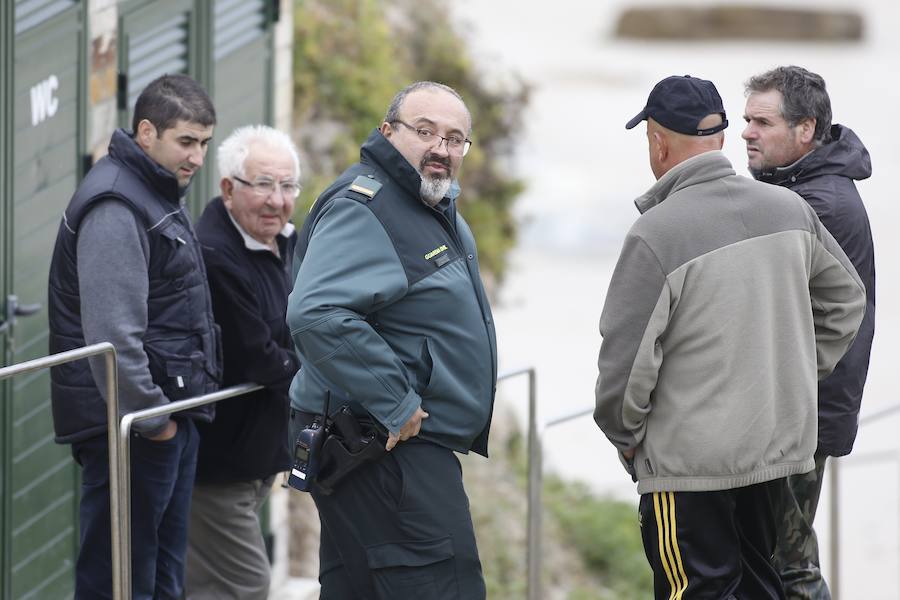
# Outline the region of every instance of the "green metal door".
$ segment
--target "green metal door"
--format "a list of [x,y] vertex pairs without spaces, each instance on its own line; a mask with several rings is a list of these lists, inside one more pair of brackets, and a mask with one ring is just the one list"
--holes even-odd
[[[61,214],[79,180],[84,104],[84,3],[76,0],[15,0],[13,56],[7,78],[8,105],[5,112],[4,138],[11,141],[11,153],[5,155],[4,233],[8,240],[4,266],[8,268],[4,301],[8,312],[15,300],[20,314],[6,336],[6,360],[14,364],[47,355],[48,329],[46,311],[47,280],[50,259]],[[18,377],[4,388],[3,447],[4,511],[2,517],[3,538],[2,598],[61,598],[71,595],[73,584],[72,570],[78,542],[77,527],[78,476],[67,447],[54,444],[49,395],[49,373],[44,371]]]
[[[11,94],[11,66],[13,32],[14,28],[13,7],[8,3],[0,1],[0,365],[8,365],[9,326],[6,315],[7,299],[11,284],[11,203],[10,199],[11,189],[7,176],[12,144],[9,134],[8,98]],[[7,480],[9,449],[8,424],[11,420],[10,391],[11,381],[0,379],[0,598],[6,598],[6,583],[8,568],[9,543],[7,517],[9,502],[9,488]]]
[[[130,130],[135,102],[146,85],[163,74],[187,74],[201,82],[198,53],[197,49],[201,46],[198,23],[198,13],[192,0],[130,0],[120,4],[119,99],[119,125]],[[196,182],[192,185],[190,197],[198,197],[204,190],[198,190]]]
[[261,0],[214,0],[212,10],[212,71],[211,94],[217,111],[218,123],[215,130],[215,143],[209,150],[205,169],[201,172],[208,196],[201,201],[201,207],[219,192],[219,180],[216,164],[215,147],[239,126],[255,124],[270,124],[272,119],[273,40],[272,27],[272,3]]

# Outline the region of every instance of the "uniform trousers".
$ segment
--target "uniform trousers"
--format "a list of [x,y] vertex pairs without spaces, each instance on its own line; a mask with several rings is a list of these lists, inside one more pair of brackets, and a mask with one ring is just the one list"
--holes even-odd
[[[318,509],[321,526],[320,551],[320,600],[482,600],[486,593],[467,497],[463,486],[461,466],[452,450],[416,438],[401,442],[377,461],[360,467],[346,478],[331,495],[325,495],[314,485],[311,493]],[[291,441],[312,418],[297,418],[302,414],[292,410]]]
[[785,483],[783,479],[728,490],[699,492],[659,492],[642,494],[639,505],[642,535],[645,552],[654,574],[654,597],[659,600],[783,600],[785,596],[779,576],[772,563],[776,540],[775,516],[781,488]]
[[268,597],[270,585],[270,564],[261,528],[259,511],[271,491],[274,475],[265,479],[230,483],[196,483],[193,490],[188,538],[187,564],[185,586],[188,600],[264,600]]

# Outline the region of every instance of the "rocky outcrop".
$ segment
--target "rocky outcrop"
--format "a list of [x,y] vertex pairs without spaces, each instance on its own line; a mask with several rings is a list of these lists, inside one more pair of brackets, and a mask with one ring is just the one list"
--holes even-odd
[[706,7],[670,5],[653,7],[626,8],[621,14],[615,28],[615,36],[623,38],[673,40],[746,39],[808,41],[860,41],[864,34],[864,20],[858,12],[850,10],[842,11],[836,10],[766,7],[736,4],[724,4]]

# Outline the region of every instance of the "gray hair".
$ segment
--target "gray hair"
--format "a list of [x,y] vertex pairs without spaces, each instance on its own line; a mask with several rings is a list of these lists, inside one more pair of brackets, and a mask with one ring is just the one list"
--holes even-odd
[[819,75],[798,66],[790,66],[782,66],[752,77],[745,84],[745,96],[755,92],[764,92],[774,89],[780,92],[782,96],[781,112],[783,117],[792,128],[805,119],[813,117],[816,121],[814,140],[818,146],[831,140],[831,127],[832,113],[830,100],[824,79]]
[[300,178],[299,154],[296,146],[289,136],[283,132],[265,125],[252,125],[236,128],[217,148],[217,161],[220,178],[225,178],[235,176],[244,176],[244,164],[250,152],[250,148],[255,144],[259,144],[278,149],[290,155],[293,161],[296,179]]
[[472,122],[471,115],[461,95],[454,89],[444,84],[431,81],[420,81],[411,84],[403,88],[395,95],[388,108],[383,122],[392,123],[401,120],[399,113],[403,102],[410,93],[424,89],[429,89],[445,91],[460,100],[465,108],[469,119],[469,130],[467,133],[471,134]]

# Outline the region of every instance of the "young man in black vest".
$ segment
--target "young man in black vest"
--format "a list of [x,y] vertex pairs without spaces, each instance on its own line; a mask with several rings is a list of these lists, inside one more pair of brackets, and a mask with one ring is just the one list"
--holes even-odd
[[[202,166],[216,118],[212,103],[200,85],[185,75],[165,75],[148,84],[134,106],[133,132],[114,131],[107,156],[98,161],[73,195],[61,222],[50,269],[49,296],[50,351],[55,353],[106,340],[116,346],[120,415],[216,390],[220,376],[219,345],[200,248],[182,199],[194,174]],[[188,514],[199,440],[193,420],[212,420],[212,406],[136,423],[131,447],[132,594],[137,599],[182,597]],[[57,442],[72,444],[73,456],[83,470],[80,510],[81,542],[77,563],[75,599],[111,598],[109,490],[104,361],[91,359],[56,367],[51,372],[52,407]]]
[[201,442],[191,506],[186,581],[187,600],[216,600],[224,598],[266,600],[270,584],[270,564],[260,526],[259,509],[269,495],[276,474],[290,469],[290,456],[287,442],[288,388],[300,364],[285,319],[287,299],[292,287],[291,262],[297,237],[290,220],[299,190],[299,158],[294,144],[286,134],[266,126],[249,126],[236,129],[217,149],[221,194],[208,204],[196,227],[208,273],[215,319],[222,329],[225,386],[254,382],[264,385],[265,389],[217,403],[215,422],[197,424]]

